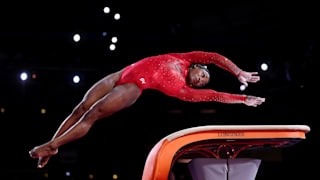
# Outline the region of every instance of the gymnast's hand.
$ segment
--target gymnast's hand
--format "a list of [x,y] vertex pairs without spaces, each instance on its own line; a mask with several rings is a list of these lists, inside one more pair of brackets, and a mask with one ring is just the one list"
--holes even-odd
[[244,103],[245,104],[248,106],[249,106],[258,107],[256,106],[263,104],[261,103],[265,102],[265,98],[258,97],[252,96],[247,96],[247,97]]
[[241,71],[238,76],[239,81],[247,87],[248,85],[247,81],[248,82],[255,83],[259,81],[260,80],[260,76],[257,76],[258,72],[249,72]]

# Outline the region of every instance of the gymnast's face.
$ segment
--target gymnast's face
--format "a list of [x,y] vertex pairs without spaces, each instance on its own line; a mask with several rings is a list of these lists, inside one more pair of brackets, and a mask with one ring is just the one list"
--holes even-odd
[[187,79],[189,83],[190,84],[194,87],[202,87],[208,84],[210,77],[209,73],[205,70],[199,67],[195,66],[196,67],[189,68],[189,71]]

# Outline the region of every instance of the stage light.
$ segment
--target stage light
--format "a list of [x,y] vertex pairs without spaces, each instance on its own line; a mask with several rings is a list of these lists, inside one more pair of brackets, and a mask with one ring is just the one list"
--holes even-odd
[[80,82],[80,77],[77,75],[76,74],[73,78],[73,82],[76,84]]
[[46,114],[46,109],[42,108],[41,110],[41,114]]
[[110,8],[108,7],[104,7],[103,11],[105,11],[103,12],[107,14],[110,13]]
[[114,16],[115,21],[116,20],[119,20],[120,18],[120,14],[118,13],[117,12]]
[[89,179],[93,179],[94,177],[94,175],[93,174],[89,174]]
[[35,80],[37,76],[34,72],[32,75],[33,80],[34,78]]
[[1,113],[5,113],[5,108],[2,107],[0,110]]
[[79,34],[75,34],[73,37],[73,39],[75,42],[79,42],[81,38]]
[[246,87],[243,83],[240,87],[240,90],[243,91],[247,88]]
[[107,36],[107,32],[104,32],[103,31],[102,36],[106,37],[104,36]]
[[117,48],[116,47],[114,44],[111,44],[109,47],[110,50],[113,51]]
[[113,178],[114,180],[118,179],[118,175],[117,174],[113,174]]
[[66,171],[65,175],[68,177],[72,174],[68,171]]
[[112,37],[111,41],[113,42],[111,43],[117,43],[118,39],[117,37]]
[[26,72],[22,72],[20,75],[20,79],[23,81],[26,81],[28,78],[28,74]]
[[44,173],[44,178],[48,178],[49,177],[48,173]]
[[262,63],[260,67],[262,71],[267,71],[268,69],[268,64],[264,63]]

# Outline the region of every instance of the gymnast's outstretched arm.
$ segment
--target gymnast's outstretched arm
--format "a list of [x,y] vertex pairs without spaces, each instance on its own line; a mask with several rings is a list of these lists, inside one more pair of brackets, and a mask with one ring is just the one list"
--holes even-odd
[[242,70],[235,64],[230,60],[224,56],[221,55],[217,53],[198,51],[191,51],[193,52],[183,53],[172,53],[172,55],[181,57],[192,63],[197,64],[209,64],[213,63],[219,67],[224,69],[230,72],[237,77],[240,82],[247,86],[248,86],[248,82],[255,83],[259,81],[260,77],[255,75],[259,74],[256,72],[247,72]]
[[175,53],[171,55],[179,56],[185,59],[191,63],[194,64],[210,64],[212,63],[230,72],[236,76],[240,75],[239,74],[242,70],[230,60],[227,58],[217,53],[213,52],[193,51],[192,52],[184,53]]
[[244,104],[248,106],[251,106],[256,107],[261,104],[265,101],[265,98],[263,98],[252,96],[243,95],[226,93],[222,92],[218,92],[210,89],[194,89],[187,86],[185,86],[185,87],[181,89],[179,94],[176,95],[176,97],[182,100],[187,101],[197,102],[206,101],[215,101],[225,103],[240,104]]

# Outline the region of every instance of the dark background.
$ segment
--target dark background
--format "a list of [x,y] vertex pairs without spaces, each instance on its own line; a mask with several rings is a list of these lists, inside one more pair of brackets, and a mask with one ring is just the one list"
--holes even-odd
[[[312,130],[305,141],[286,149],[266,152],[262,157],[263,163],[258,179],[309,179],[312,175],[313,162],[317,159],[315,134],[318,128],[318,90],[319,38],[317,29],[318,15],[316,5],[310,1],[211,1],[132,1],[116,0],[76,1],[48,0],[50,1],[13,1],[0,3],[0,107],[4,111],[0,113],[1,131],[1,179],[89,179],[89,174],[93,175],[94,179],[112,179],[112,174],[117,174],[119,179],[141,179],[145,160],[152,147],[163,137],[178,130],[199,125],[246,124],[302,124],[309,125]],[[240,82],[229,73],[213,65],[209,66],[211,81],[207,87],[220,91],[266,97],[266,102],[257,108],[211,102],[194,103],[181,101],[153,90],[146,90],[136,104],[108,118],[98,121],[84,138],[61,147],[58,155],[52,157],[45,169],[36,169],[36,161],[27,156],[30,149],[49,140],[63,120],[81,100],[86,91],[97,81],[105,76],[145,57],[174,52],[186,52],[195,50],[217,52],[229,58],[245,71],[259,71],[262,80],[257,84],[252,84],[243,92],[239,90]],[[109,51],[112,36],[118,36],[115,51]],[[18,78],[23,70],[29,74],[28,81],[22,81]],[[76,73],[82,78],[79,84],[73,84],[72,79]],[[77,43],[72,40],[74,33],[81,34],[81,40]],[[269,65],[268,71],[261,71],[260,66],[264,62]],[[112,9],[108,15],[102,12],[106,5]],[[120,13],[121,17],[118,21],[113,19],[114,13]],[[41,114],[42,108],[46,109],[46,114]],[[70,177],[65,176],[66,171],[71,173]],[[36,79],[31,78],[31,74],[36,74]],[[103,36],[102,32],[107,32],[107,36]]]

